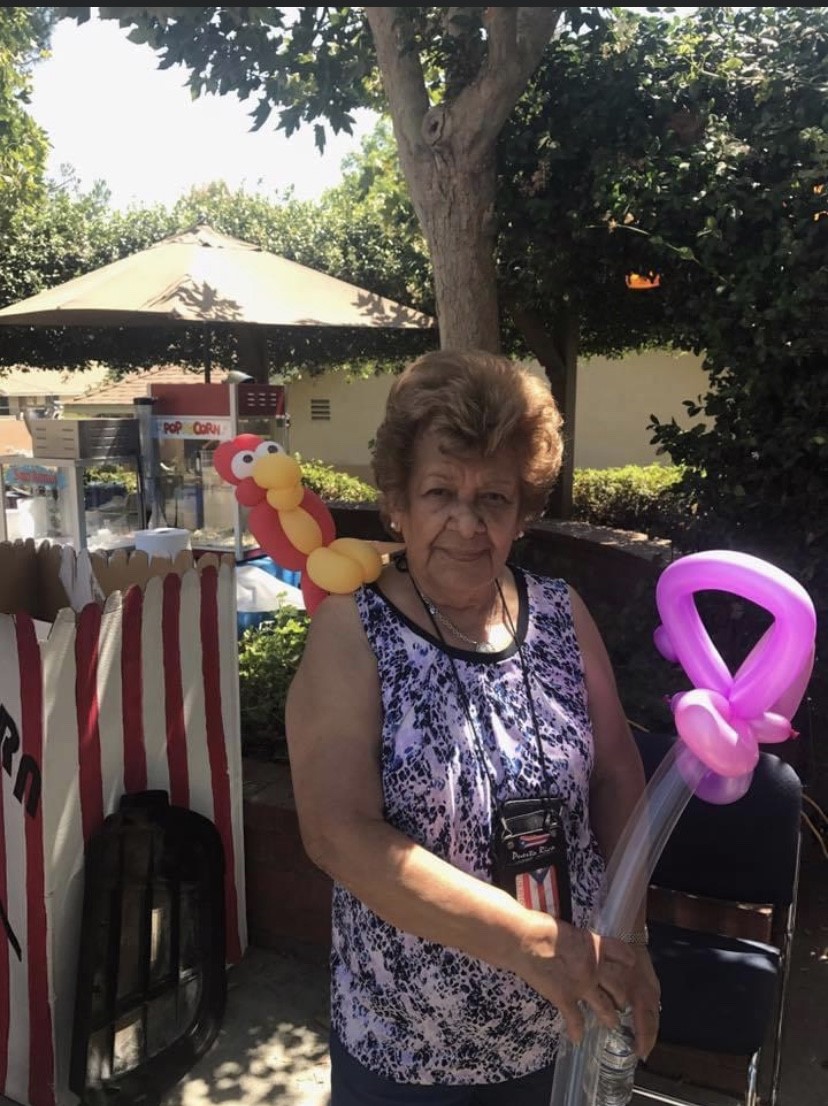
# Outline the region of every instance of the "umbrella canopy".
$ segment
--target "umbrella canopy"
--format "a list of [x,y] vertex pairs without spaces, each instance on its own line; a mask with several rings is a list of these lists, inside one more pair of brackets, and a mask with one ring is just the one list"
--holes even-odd
[[188,232],[173,235],[148,248],[0,310],[0,325],[60,326],[209,325],[255,325],[267,327],[358,327],[423,330],[436,327],[435,320],[410,308],[201,225]]

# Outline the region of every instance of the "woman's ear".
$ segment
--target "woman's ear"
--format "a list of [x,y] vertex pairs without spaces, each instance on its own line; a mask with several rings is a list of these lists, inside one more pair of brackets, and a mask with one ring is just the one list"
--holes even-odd
[[386,497],[383,504],[390,529],[396,533],[401,532],[402,517],[403,511],[397,496]]

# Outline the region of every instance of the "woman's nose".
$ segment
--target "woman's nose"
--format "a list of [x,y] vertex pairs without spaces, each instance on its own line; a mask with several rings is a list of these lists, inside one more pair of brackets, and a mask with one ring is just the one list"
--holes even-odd
[[483,520],[473,504],[456,501],[452,508],[452,517],[455,527],[464,538],[472,538],[483,526]]

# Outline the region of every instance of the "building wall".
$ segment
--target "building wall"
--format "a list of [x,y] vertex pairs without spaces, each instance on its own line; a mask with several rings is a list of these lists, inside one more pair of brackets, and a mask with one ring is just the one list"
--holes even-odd
[[[663,461],[650,443],[647,425],[651,413],[664,420],[674,417],[683,426],[691,423],[681,402],[705,393],[707,379],[698,356],[659,351],[612,360],[604,358],[585,359],[579,364],[575,427],[575,465],[579,468],[602,468]],[[367,480],[371,478],[368,444],[380,423],[392,376],[349,380],[343,374],[334,373],[290,382],[287,387],[287,404],[291,419],[290,448],[307,459],[319,459]],[[321,418],[329,409],[330,419]]]
[[579,364],[576,403],[575,434],[575,467],[580,468],[605,468],[628,464],[646,464],[667,459],[657,456],[646,426],[652,413],[664,422],[674,417],[681,426],[689,426],[693,423],[682,404],[687,399],[694,400],[707,391],[707,376],[702,369],[702,358],[689,353],[676,354],[665,351],[655,351],[614,360],[603,358],[586,359]]
[[[324,376],[288,382],[286,390],[287,409],[290,416],[290,449],[306,459],[319,459],[341,470],[371,481],[369,445],[381,420],[388,392],[393,379],[392,375],[350,380],[340,373],[331,373]],[[326,409],[324,401],[329,401],[330,420],[318,417]]]
[[15,417],[0,417],[0,454],[32,454],[32,438],[24,421]]

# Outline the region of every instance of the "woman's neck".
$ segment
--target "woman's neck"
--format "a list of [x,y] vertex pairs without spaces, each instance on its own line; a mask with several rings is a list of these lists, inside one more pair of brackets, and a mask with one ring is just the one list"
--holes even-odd
[[425,619],[424,625],[450,644],[462,648],[484,652],[499,651],[509,646],[513,640],[517,614],[511,611],[501,582],[497,579],[465,596],[452,596],[451,600],[442,603],[408,567],[408,572],[415,608],[419,613],[418,621]]
[[411,577],[419,591],[444,613],[455,620],[475,622],[485,625],[502,620],[502,605],[497,581],[493,581],[487,587],[465,597],[453,595],[450,600],[443,601],[438,592],[434,594],[418,580]]

